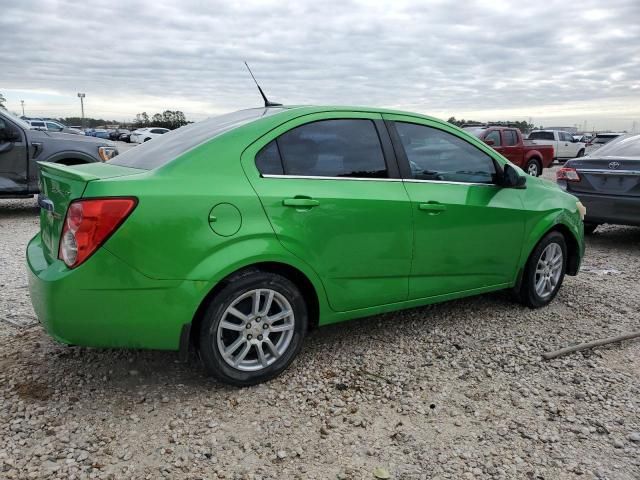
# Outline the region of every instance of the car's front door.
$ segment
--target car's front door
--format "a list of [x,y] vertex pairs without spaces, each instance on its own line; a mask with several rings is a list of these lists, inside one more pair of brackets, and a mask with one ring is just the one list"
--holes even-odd
[[411,265],[413,228],[411,208],[406,191],[400,178],[392,147],[380,115],[365,113],[344,113],[332,112],[305,116],[285,123],[249,147],[242,155],[243,167],[259,197],[280,242],[286,249],[313,268],[321,278],[331,306],[335,311],[346,311],[405,301],[408,295],[408,276]]
[[454,129],[426,120],[396,115],[384,115],[392,137],[414,214],[414,252],[409,285],[409,298],[413,299],[506,286],[512,283],[516,277],[525,225],[521,196],[524,190],[502,188],[495,184],[497,167],[486,146],[482,148],[460,136]]
[[23,193],[27,190],[28,164],[26,137],[23,131],[11,122],[0,116],[0,195],[7,194]]

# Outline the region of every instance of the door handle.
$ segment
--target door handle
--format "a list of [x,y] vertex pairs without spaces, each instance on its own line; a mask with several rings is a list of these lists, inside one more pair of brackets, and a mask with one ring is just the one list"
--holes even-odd
[[283,206],[295,207],[310,208],[318,206],[321,203],[317,200],[308,197],[306,198],[289,198],[283,200]]
[[428,203],[423,203],[419,204],[419,210],[425,211],[432,215],[439,214],[447,209],[446,205],[440,203],[434,202],[430,202]]

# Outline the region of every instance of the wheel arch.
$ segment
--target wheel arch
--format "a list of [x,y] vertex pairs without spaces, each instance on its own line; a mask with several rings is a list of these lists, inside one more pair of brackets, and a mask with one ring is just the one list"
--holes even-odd
[[[307,306],[309,318],[309,330],[314,329],[318,327],[320,319],[321,299],[317,287],[307,274],[295,266],[281,261],[264,260],[248,264],[238,268],[224,276],[211,287],[198,306],[194,314],[187,333],[182,335],[188,335],[190,346],[195,345],[200,334],[200,329],[207,308],[211,300],[225,287],[236,279],[255,271],[259,271],[279,274],[293,282],[300,290]],[[185,339],[181,339],[181,350],[187,347]]]
[[66,165],[74,165],[86,163],[94,163],[99,162],[99,160],[83,152],[73,151],[63,151],[55,154],[49,157],[44,161]]

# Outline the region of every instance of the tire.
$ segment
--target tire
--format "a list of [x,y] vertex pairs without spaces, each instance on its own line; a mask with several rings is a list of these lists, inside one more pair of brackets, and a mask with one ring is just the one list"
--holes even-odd
[[579,158],[584,156],[585,152],[585,150],[584,149],[580,149],[578,153],[577,154],[576,158]]
[[584,225],[584,231],[585,235],[590,235],[594,234],[596,229],[598,228],[599,224],[595,223],[585,222]]
[[525,170],[529,175],[534,176],[540,176],[542,172],[542,168],[539,160],[535,158],[533,158],[528,161],[526,165]]
[[[548,305],[555,297],[562,284],[566,272],[567,256],[567,249],[564,237],[560,232],[550,232],[536,246],[528,259],[520,287],[517,293],[517,297],[521,303],[531,308],[538,308]],[[543,280],[540,288],[540,279],[549,274],[549,280]],[[558,261],[558,252],[562,254]],[[547,266],[546,261],[550,262]]]
[[[307,306],[299,289],[288,279],[277,274],[250,269],[232,278],[225,287],[216,294],[206,309],[200,330],[199,349],[206,370],[222,382],[237,386],[250,386],[272,379],[284,371],[300,351],[307,329],[308,319]],[[266,318],[284,314],[289,311],[290,315],[267,323]],[[269,310],[265,310],[272,292]],[[224,349],[230,349],[228,355],[224,356]],[[254,307],[258,295],[258,309]],[[272,349],[267,340],[271,341]]]

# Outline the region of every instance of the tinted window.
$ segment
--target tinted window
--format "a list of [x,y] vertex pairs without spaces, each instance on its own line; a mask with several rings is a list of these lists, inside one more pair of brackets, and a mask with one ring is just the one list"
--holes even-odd
[[435,128],[415,124],[396,122],[396,127],[399,134],[411,168],[413,178],[419,179],[441,181],[452,181],[478,183],[492,183],[495,172],[495,168],[491,157],[459,137]]
[[48,129],[54,131],[61,131],[63,128],[59,125],[49,122],[46,123]]
[[596,136],[592,143],[599,144],[604,144],[612,140],[618,136],[616,135],[596,135]]
[[45,126],[44,122],[34,121],[32,121],[31,124],[31,126],[38,127],[43,127]]
[[539,131],[537,132],[532,132],[529,136],[528,138],[532,140],[554,140],[554,137],[553,132],[545,132]]
[[513,130],[504,130],[503,133],[504,141],[506,146],[513,146],[517,144],[517,135],[515,131]]
[[261,174],[268,174],[275,175],[284,173],[280,155],[276,141],[273,140],[259,151],[256,157],[256,165]]
[[257,108],[243,110],[197,122],[166,133],[152,142],[146,142],[136,147],[122,153],[113,158],[108,163],[140,169],[153,169],[164,165],[193,148],[229,131],[261,118],[283,112],[284,108]]
[[167,132],[169,130],[161,129],[152,129],[151,128],[150,133],[157,134],[163,134]]
[[378,178],[387,176],[386,166],[377,132],[373,122],[369,120],[340,119],[319,121],[300,126],[285,133],[277,139],[285,174],[308,176]]
[[494,146],[500,146],[501,144],[500,132],[498,130],[494,130],[490,132],[485,136],[485,140],[493,140],[494,144]]

